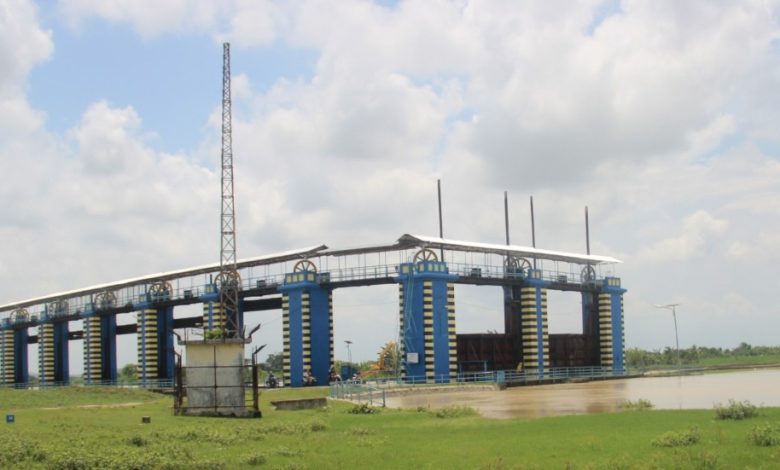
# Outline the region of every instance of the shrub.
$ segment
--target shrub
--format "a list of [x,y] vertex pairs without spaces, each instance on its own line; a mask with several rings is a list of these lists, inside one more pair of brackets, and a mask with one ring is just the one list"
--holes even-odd
[[254,453],[245,459],[245,464],[252,466],[256,466],[263,465],[267,462],[267,458],[264,454],[260,453]]
[[136,435],[137,436],[134,436],[128,440],[129,445],[130,445],[138,447],[143,447],[147,445],[148,445],[148,441],[144,438],[140,436]]
[[769,423],[765,423],[763,424],[755,425],[750,432],[750,441],[755,445],[765,447],[775,446],[780,444],[780,432]]
[[352,408],[348,410],[348,413],[353,414],[377,414],[381,411],[378,408],[373,407],[366,403],[362,403],[352,407]]
[[293,449],[283,446],[279,446],[274,452],[276,455],[284,457],[295,457],[303,454],[303,452],[299,449]]
[[759,412],[757,407],[748,401],[738,402],[732,399],[730,399],[726,407],[719,403],[715,405],[716,419],[725,420],[742,420],[758,416]]
[[309,429],[313,432],[317,432],[324,431],[327,429],[327,425],[323,421],[319,420],[315,420],[309,423]]
[[648,410],[654,408],[654,406],[649,400],[645,399],[639,399],[635,401],[628,400],[621,404],[620,409],[637,411]]
[[356,436],[365,436],[374,434],[374,431],[364,428],[358,427],[354,427],[356,428],[350,428],[347,432],[348,434]]
[[677,432],[671,431],[663,434],[651,442],[654,447],[672,447],[689,446],[698,443],[701,438],[701,431],[696,425],[687,431]]
[[465,406],[455,406],[445,407],[435,411],[435,416],[438,418],[454,418],[474,416],[478,415],[477,411],[473,408],[463,405]]

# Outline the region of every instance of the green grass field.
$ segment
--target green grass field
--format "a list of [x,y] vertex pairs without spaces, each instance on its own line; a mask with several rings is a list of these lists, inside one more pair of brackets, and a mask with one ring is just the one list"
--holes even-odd
[[747,356],[715,357],[707,358],[703,358],[699,361],[699,365],[704,366],[746,365],[776,364],[780,363],[780,354],[765,354],[767,355]]
[[[740,421],[717,421],[712,410],[688,411],[628,411],[619,413],[523,420],[488,420],[467,412],[454,412],[443,418],[431,411],[382,409],[378,414],[351,414],[352,404],[332,401],[325,410],[273,411],[269,400],[326,395],[326,389],[275,390],[261,394],[262,419],[197,418],[172,416],[172,398],[138,390],[70,387],[43,391],[0,389],[0,414],[15,413],[15,424],[0,423],[0,468],[87,468],[351,468],[581,468],[585,469],[652,468],[780,468],[780,446],[759,447],[749,440],[752,428],[768,423],[780,437],[780,408],[761,409],[761,417]],[[691,446],[660,448],[651,443],[668,431],[688,431],[695,425],[701,430],[701,441]],[[141,424],[141,416],[151,416],[152,424]]]

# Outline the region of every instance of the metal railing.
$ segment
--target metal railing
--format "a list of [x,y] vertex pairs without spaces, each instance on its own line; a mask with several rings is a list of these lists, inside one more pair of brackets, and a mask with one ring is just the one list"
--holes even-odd
[[383,403],[385,399],[385,391],[390,388],[418,388],[472,384],[513,384],[557,382],[572,379],[593,379],[611,377],[622,377],[628,374],[624,371],[614,371],[610,368],[598,366],[590,367],[571,367],[549,368],[542,371],[534,370],[508,370],[469,372],[461,372],[451,377],[446,375],[434,376],[414,376],[378,378],[365,381],[347,381],[330,385],[330,398],[346,399],[359,402],[366,401],[372,403],[380,397]]
[[[77,315],[84,318],[96,315],[102,310],[114,308],[130,308],[137,310],[153,307],[155,303],[163,301],[179,301],[191,299],[194,303],[218,294],[216,285],[208,282],[201,284],[191,282],[187,285],[172,285],[170,291],[161,296],[152,296],[148,291],[150,285],[140,285],[113,291],[114,297],[109,305],[96,305],[92,296],[76,297],[68,298],[64,308],[54,313],[47,312],[44,305],[29,309],[27,318],[13,318],[8,317],[0,319],[0,329],[6,329],[16,324],[27,323],[40,324],[62,317]],[[317,274],[317,282],[340,282],[391,278],[398,275],[399,264],[382,264],[378,265],[333,269]],[[529,272],[514,268],[509,270],[502,265],[448,262],[447,266],[450,273],[468,279],[525,279]],[[577,284],[581,282],[581,273],[572,271],[580,265],[568,265],[568,270],[537,269],[542,273],[541,280],[552,282]],[[242,290],[261,288],[275,288],[284,283],[284,274],[254,276],[250,274],[240,282]],[[599,282],[605,278],[598,273],[595,278],[586,282]]]

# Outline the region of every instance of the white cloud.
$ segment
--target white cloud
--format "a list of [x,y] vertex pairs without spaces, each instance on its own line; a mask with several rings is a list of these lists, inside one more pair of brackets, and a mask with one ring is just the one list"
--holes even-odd
[[717,219],[705,211],[698,211],[684,219],[678,233],[672,237],[661,239],[652,246],[640,249],[636,261],[653,262],[670,262],[684,260],[704,254],[713,254],[713,250],[706,250],[712,236],[717,236],[723,233],[728,226],[728,221],[721,219]]
[[0,97],[9,93],[18,92],[24,85],[27,74],[37,64],[47,59],[53,51],[53,45],[50,31],[46,31],[38,26],[37,9],[34,3],[24,0],[0,0]]
[[[762,153],[756,139],[773,139],[780,101],[777,83],[778,55],[771,45],[778,37],[777,4],[689,2],[621,2],[621,10],[590,31],[597,2],[578,2],[565,10],[548,2],[402,2],[394,9],[364,1],[222,2],[164,0],[159,2],[78,0],[59,4],[74,26],[92,20],[128,24],[148,41],[170,34],[204,34],[243,45],[268,47],[278,41],[317,54],[311,79],[279,77],[268,90],[253,88],[253,74],[234,75],[233,99],[243,112],[233,117],[239,257],[318,243],[341,247],[389,241],[404,232],[436,233],[435,177],[443,176],[445,235],[453,238],[503,242],[503,190],[510,189],[512,241],[530,245],[527,194],[535,195],[539,247],[577,251],[584,250],[583,205],[590,205],[593,251],[625,259],[618,269],[629,292],[626,299],[629,344],[653,347],[656,317],[642,314],[659,299],[683,299],[699,323],[715,303],[748,316],[773,309],[771,281],[777,259],[780,162]],[[22,178],[0,186],[2,200],[24,200],[0,209],[0,243],[13,248],[3,255],[0,295],[11,298],[215,260],[218,180],[212,169],[218,166],[220,112],[214,109],[194,155],[170,155],[156,149],[137,107],[93,103],[65,137],[45,132],[45,110],[32,110],[23,93],[27,73],[52,53],[51,36],[39,27],[31,4],[5,1],[27,20],[0,34],[30,30],[36,44],[19,60],[10,55],[18,36],[0,40],[0,64],[12,64],[0,81],[13,91],[0,96],[0,137],[0,158]],[[720,344],[731,328],[724,313],[694,338],[701,344]],[[774,342],[766,327],[740,331],[748,342]],[[20,288],[15,277],[36,280]]]

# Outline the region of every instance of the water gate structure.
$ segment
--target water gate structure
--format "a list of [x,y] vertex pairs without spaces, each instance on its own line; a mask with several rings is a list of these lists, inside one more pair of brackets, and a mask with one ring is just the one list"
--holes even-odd
[[[398,340],[401,356],[399,379],[411,383],[448,383],[473,370],[519,370],[542,377],[557,368],[587,368],[614,375],[624,374],[623,289],[619,278],[609,273],[620,260],[605,256],[575,254],[520,246],[467,242],[425,236],[403,235],[395,243],[337,250],[322,245],[239,261],[239,327],[243,327],[245,317],[265,310],[282,310],[284,384],[302,387],[305,372],[310,372],[320,384],[327,384],[334,361],[334,317],[332,297],[334,290],[384,284],[398,285]],[[225,316],[219,308],[218,264],[119,281],[27,300],[0,306],[0,385],[25,386],[29,383],[28,345],[38,343],[38,378],[41,386],[69,383],[69,341],[83,341],[84,384],[112,384],[117,382],[117,335],[135,334],[137,338],[137,363],[141,386],[165,386],[174,380],[174,337],[205,335],[225,327]],[[455,298],[459,284],[500,286],[504,297],[504,333],[456,334]],[[582,298],[582,334],[548,334],[547,294],[549,290],[579,292]],[[174,318],[176,306],[202,304],[202,316]],[[117,315],[135,314],[135,324],[117,324]]]

